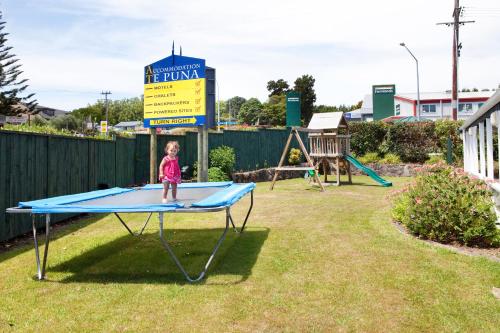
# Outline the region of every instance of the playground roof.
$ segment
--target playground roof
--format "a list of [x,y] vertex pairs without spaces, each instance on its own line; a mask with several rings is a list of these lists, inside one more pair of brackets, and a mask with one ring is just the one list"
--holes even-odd
[[313,114],[312,118],[308,126],[308,129],[322,130],[325,129],[337,129],[341,127],[349,127],[343,113],[341,112],[330,112],[328,113],[317,113]]

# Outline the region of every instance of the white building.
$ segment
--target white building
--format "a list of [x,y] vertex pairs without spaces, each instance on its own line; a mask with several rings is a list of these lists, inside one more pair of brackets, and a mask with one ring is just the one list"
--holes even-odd
[[344,113],[345,118],[349,121],[373,121],[373,108],[372,95],[368,94],[364,96],[362,103],[361,108],[348,112]]
[[[421,108],[420,117],[433,120],[452,117],[451,98],[451,92],[433,92],[427,93],[420,93],[420,102]],[[496,92],[494,91],[482,91],[478,92],[460,92],[458,97],[459,101],[458,119],[466,119],[478,111],[481,106]],[[401,93],[394,96],[394,116],[417,116],[417,93]]]

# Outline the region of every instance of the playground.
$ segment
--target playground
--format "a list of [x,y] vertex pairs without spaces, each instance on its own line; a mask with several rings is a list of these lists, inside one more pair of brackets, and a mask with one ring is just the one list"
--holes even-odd
[[[37,281],[32,241],[0,254],[0,307],[0,330],[91,331],[294,331],[495,331],[500,325],[500,305],[490,291],[500,283],[499,263],[486,258],[469,256],[431,245],[400,232],[391,222],[388,194],[391,189],[381,186],[366,176],[352,176],[352,186],[329,187],[323,192],[301,179],[279,181],[273,191],[269,191],[270,182],[257,184],[255,191],[255,206],[245,232],[241,234],[230,232],[222,244],[206,279],[197,284],[189,284],[161,246],[158,236],[158,223],[150,223],[139,238],[131,237],[112,214],[96,215],[54,229],[50,246],[51,255],[47,267],[47,281]],[[170,237],[175,251],[188,272],[195,273],[203,266],[224,225],[224,212],[212,214],[175,214],[169,221]],[[237,221],[244,218],[250,200],[247,196],[231,211]],[[134,231],[141,227],[146,214],[130,214],[124,218]],[[405,185],[409,178],[389,178],[396,191]],[[200,218],[206,219],[207,225],[196,222]]]

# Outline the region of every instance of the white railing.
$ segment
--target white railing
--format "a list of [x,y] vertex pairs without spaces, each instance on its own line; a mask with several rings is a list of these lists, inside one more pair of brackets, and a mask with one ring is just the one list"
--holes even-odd
[[[484,179],[495,180],[494,163],[493,125],[497,126],[497,131],[500,137],[500,90],[497,91],[476,113],[468,119],[461,128],[462,132],[464,166],[464,170],[469,173]],[[498,146],[499,155],[500,157],[500,143]]]
[[342,155],[350,155],[350,140],[351,136],[349,135],[338,135],[339,144]]
[[[476,176],[487,181],[494,194],[493,198],[497,215],[497,226],[500,227],[500,188],[499,179],[495,177],[493,148],[494,150],[493,135],[493,126],[497,127],[498,138],[500,138],[500,88],[474,115],[467,119],[461,128],[463,145],[464,170],[468,173]],[[500,139],[498,143],[498,156],[500,156]]]
[[323,134],[319,134],[309,135],[310,153],[310,157],[334,157],[341,156],[346,154],[350,154],[350,135],[338,135],[330,133]]

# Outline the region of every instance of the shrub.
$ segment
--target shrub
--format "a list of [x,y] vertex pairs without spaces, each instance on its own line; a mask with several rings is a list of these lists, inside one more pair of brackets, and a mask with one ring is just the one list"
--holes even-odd
[[393,153],[399,156],[403,162],[423,163],[427,160],[428,154],[433,152],[438,151],[437,140],[435,133],[435,126],[434,122],[420,122],[418,123],[396,123],[389,127],[382,151],[386,153]]
[[496,216],[491,198],[491,192],[483,181],[469,177],[459,170],[441,163],[424,167],[422,172],[417,176],[415,184],[411,185],[396,198],[392,211],[393,218],[404,224],[410,232],[420,237],[446,243],[456,241],[462,244],[482,246],[500,246],[500,233],[495,226]]
[[353,122],[349,123],[349,128],[351,135],[351,151],[360,156],[365,154],[368,152],[377,152],[380,146],[383,141],[388,129],[388,125],[383,122],[379,121],[373,122]]
[[225,181],[230,180],[226,173],[223,172],[220,168],[216,167],[212,167],[208,169],[208,181],[211,182]]
[[212,150],[211,150],[209,155],[210,159],[210,167],[216,167],[223,171],[229,178],[234,168],[235,162],[235,153],[233,148],[226,146],[221,146]]
[[453,157],[453,161],[461,161],[463,154],[463,142],[460,136],[459,128],[463,125],[463,120],[455,121],[447,119],[440,119],[435,122],[435,132],[438,139],[438,144],[441,152],[446,156],[448,143],[448,138],[451,138],[452,144],[453,146],[452,151]]
[[363,164],[374,163],[379,162],[381,158],[379,157],[378,153],[374,152],[370,152],[365,155],[357,159]]
[[302,157],[302,153],[300,149],[295,148],[291,148],[289,155],[288,161],[290,165],[296,165],[300,163]]
[[439,154],[429,154],[429,159],[425,161],[425,164],[431,164],[444,163],[445,161],[442,154],[438,153]]
[[40,126],[44,126],[48,125],[49,122],[45,119],[42,117],[38,115],[35,115],[32,119],[32,125]]
[[81,129],[82,125],[82,121],[69,114],[65,115],[58,116],[50,120],[50,125],[57,129],[61,130],[64,129],[72,131],[75,131]]
[[380,159],[380,163],[389,164],[400,164],[401,162],[401,160],[399,156],[395,154],[391,153],[387,153],[381,161]]

